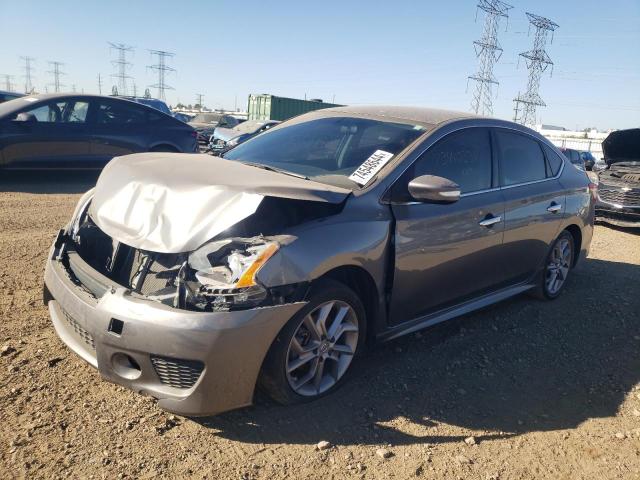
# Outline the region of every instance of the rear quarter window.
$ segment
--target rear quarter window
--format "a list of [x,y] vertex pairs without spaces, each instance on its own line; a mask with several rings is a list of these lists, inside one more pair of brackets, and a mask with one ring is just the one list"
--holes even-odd
[[547,177],[552,177],[556,176],[559,172],[562,166],[563,160],[554,150],[547,145],[543,144],[543,148],[545,152],[547,158],[549,170]]

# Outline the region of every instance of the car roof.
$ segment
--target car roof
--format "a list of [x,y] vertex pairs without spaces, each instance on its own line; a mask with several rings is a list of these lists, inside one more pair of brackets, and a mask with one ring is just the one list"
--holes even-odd
[[68,92],[66,93],[55,93],[33,94],[26,96],[0,104],[0,117],[23,109],[28,104],[23,102],[37,103],[51,100],[69,98],[79,99],[110,100],[120,102],[134,103],[144,109],[149,109],[154,112],[162,114],[170,118],[174,117],[143,103],[139,103],[129,99],[113,96],[97,95]]
[[328,114],[337,114],[346,116],[353,115],[369,117],[380,120],[390,120],[422,124],[434,126],[448,121],[471,118],[483,118],[471,113],[432,108],[420,107],[394,106],[366,105],[334,107],[314,111],[313,113]]

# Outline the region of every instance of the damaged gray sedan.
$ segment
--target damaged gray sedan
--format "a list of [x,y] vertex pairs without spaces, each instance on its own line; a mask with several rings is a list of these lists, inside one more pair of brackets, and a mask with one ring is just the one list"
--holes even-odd
[[113,159],[102,172],[95,188],[82,197],[68,225],[58,234],[46,264],[44,297],[58,336],[75,352],[98,370],[103,378],[157,399],[162,408],[185,415],[213,414],[250,404],[258,387],[283,404],[313,399],[331,392],[344,380],[356,357],[369,344],[398,337],[529,290],[544,300],[559,296],[573,267],[588,251],[593,231],[594,189],[584,171],[574,168],[553,145],[535,132],[513,123],[470,116],[462,113],[417,108],[343,107],[311,112],[284,123],[226,153],[223,158],[182,154],[139,154]]

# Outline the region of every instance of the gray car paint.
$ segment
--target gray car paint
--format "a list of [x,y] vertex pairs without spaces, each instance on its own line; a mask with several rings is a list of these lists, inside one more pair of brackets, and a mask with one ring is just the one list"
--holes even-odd
[[[457,203],[446,205],[411,203],[400,205],[393,203],[388,195],[390,187],[421,154],[449,133],[472,127],[506,128],[528,135],[547,145],[562,158],[562,154],[543,137],[524,127],[508,122],[438,112],[432,115],[424,110],[380,112],[380,108],[329,109],[301,116],[293,121],[329,115],[361,116],[386,120],[404,118],[425,126],[425,134],[390,162],[366,188],[354,190],[344,201],[343,209],[337,214],[289,228],[281,233],[294,239],[281,249],[258,271],[257,280],[267,287],[313,282],[324,275],[346,267],[362,272],[373,283],[377,299],[363,298],[375,303],[369,329],[379,340],[387,340],[498,301],[533,287],[540,272],[551,243],[560,231],[568,227],[578,230],[581,237],[580,253],[583,257],[588,251],[593,229],[593,204],[586,175],[573,168],[562,168],[557,178],[464,196]],[[98,340],[108,339],[97,358],[98,367],[105,378],[160,399],[160,405],[172,411],[190,414],[214,413],[248,404],[264,354],[282,326],[305,302],[239,312],[194,313],[158,306],[143,298],[133,298],[117,288],[93,310],[83,306],[76,288],[65,281],[54,250],[49,259],[45,281],[57,303],[82,319],[86,327],[104,331],[106,318],[116,312],[122,313],[135,331],[140,332],[140,324],[148,327],[160,343],[151,347],[141,335],[115,344],[113,339],[98,332]],[[108,353],[118,348],[144,355],[152,349],[163,354],[181,356],[221,350],[215,357],[220,364],[206,366],[207,375],[198,382],[199,393],[192,398],[190,392],[180,401],[150,378],[146,385],[126,380],[110,372]],[[504,214],[504,222],[491,229],[479,228],[477,222],[488,213]],[[207,333],[208,328],[219,329],[222,324],[230,330],[221,344],[218,335]],[[242,388],[221,394],[219,385],[231,386],[231,379],[240,383]],[[241,346],[252,361],[234,361]],[[148,315],[158,309],[166,315],[164,323]],[[563,207],[554,214],[546,210],[555,201]],[[239,323],[247,327],[237,334],[233,333]],[[78,347],[58,333],[77,352]],[[55,305],[50,302],[55,325]],[[99,328],[90,322],[98,317]],[[195,320],[207,316],[206,324]],[[203,393],[212,394],[206,403]],[[225,396],[220,402],[214,393]]]

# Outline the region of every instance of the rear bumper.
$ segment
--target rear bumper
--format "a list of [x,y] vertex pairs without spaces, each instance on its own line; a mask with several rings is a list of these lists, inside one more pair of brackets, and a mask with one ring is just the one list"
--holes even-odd
[[184,415],[210,415],[251,404],[258,375],[264,358],[273,340],[281,328],[305,303],[297,303],[233,312],[192,312],[173,308],[143,298],[116,284],[98,299],[86,290],[57,257],[58,251],[53,247],[45,268],[45,284],[48,291],[48,306],[52,322],[59,337],[73,351],[98,370],[104,379],[157,399],[161,408]]

